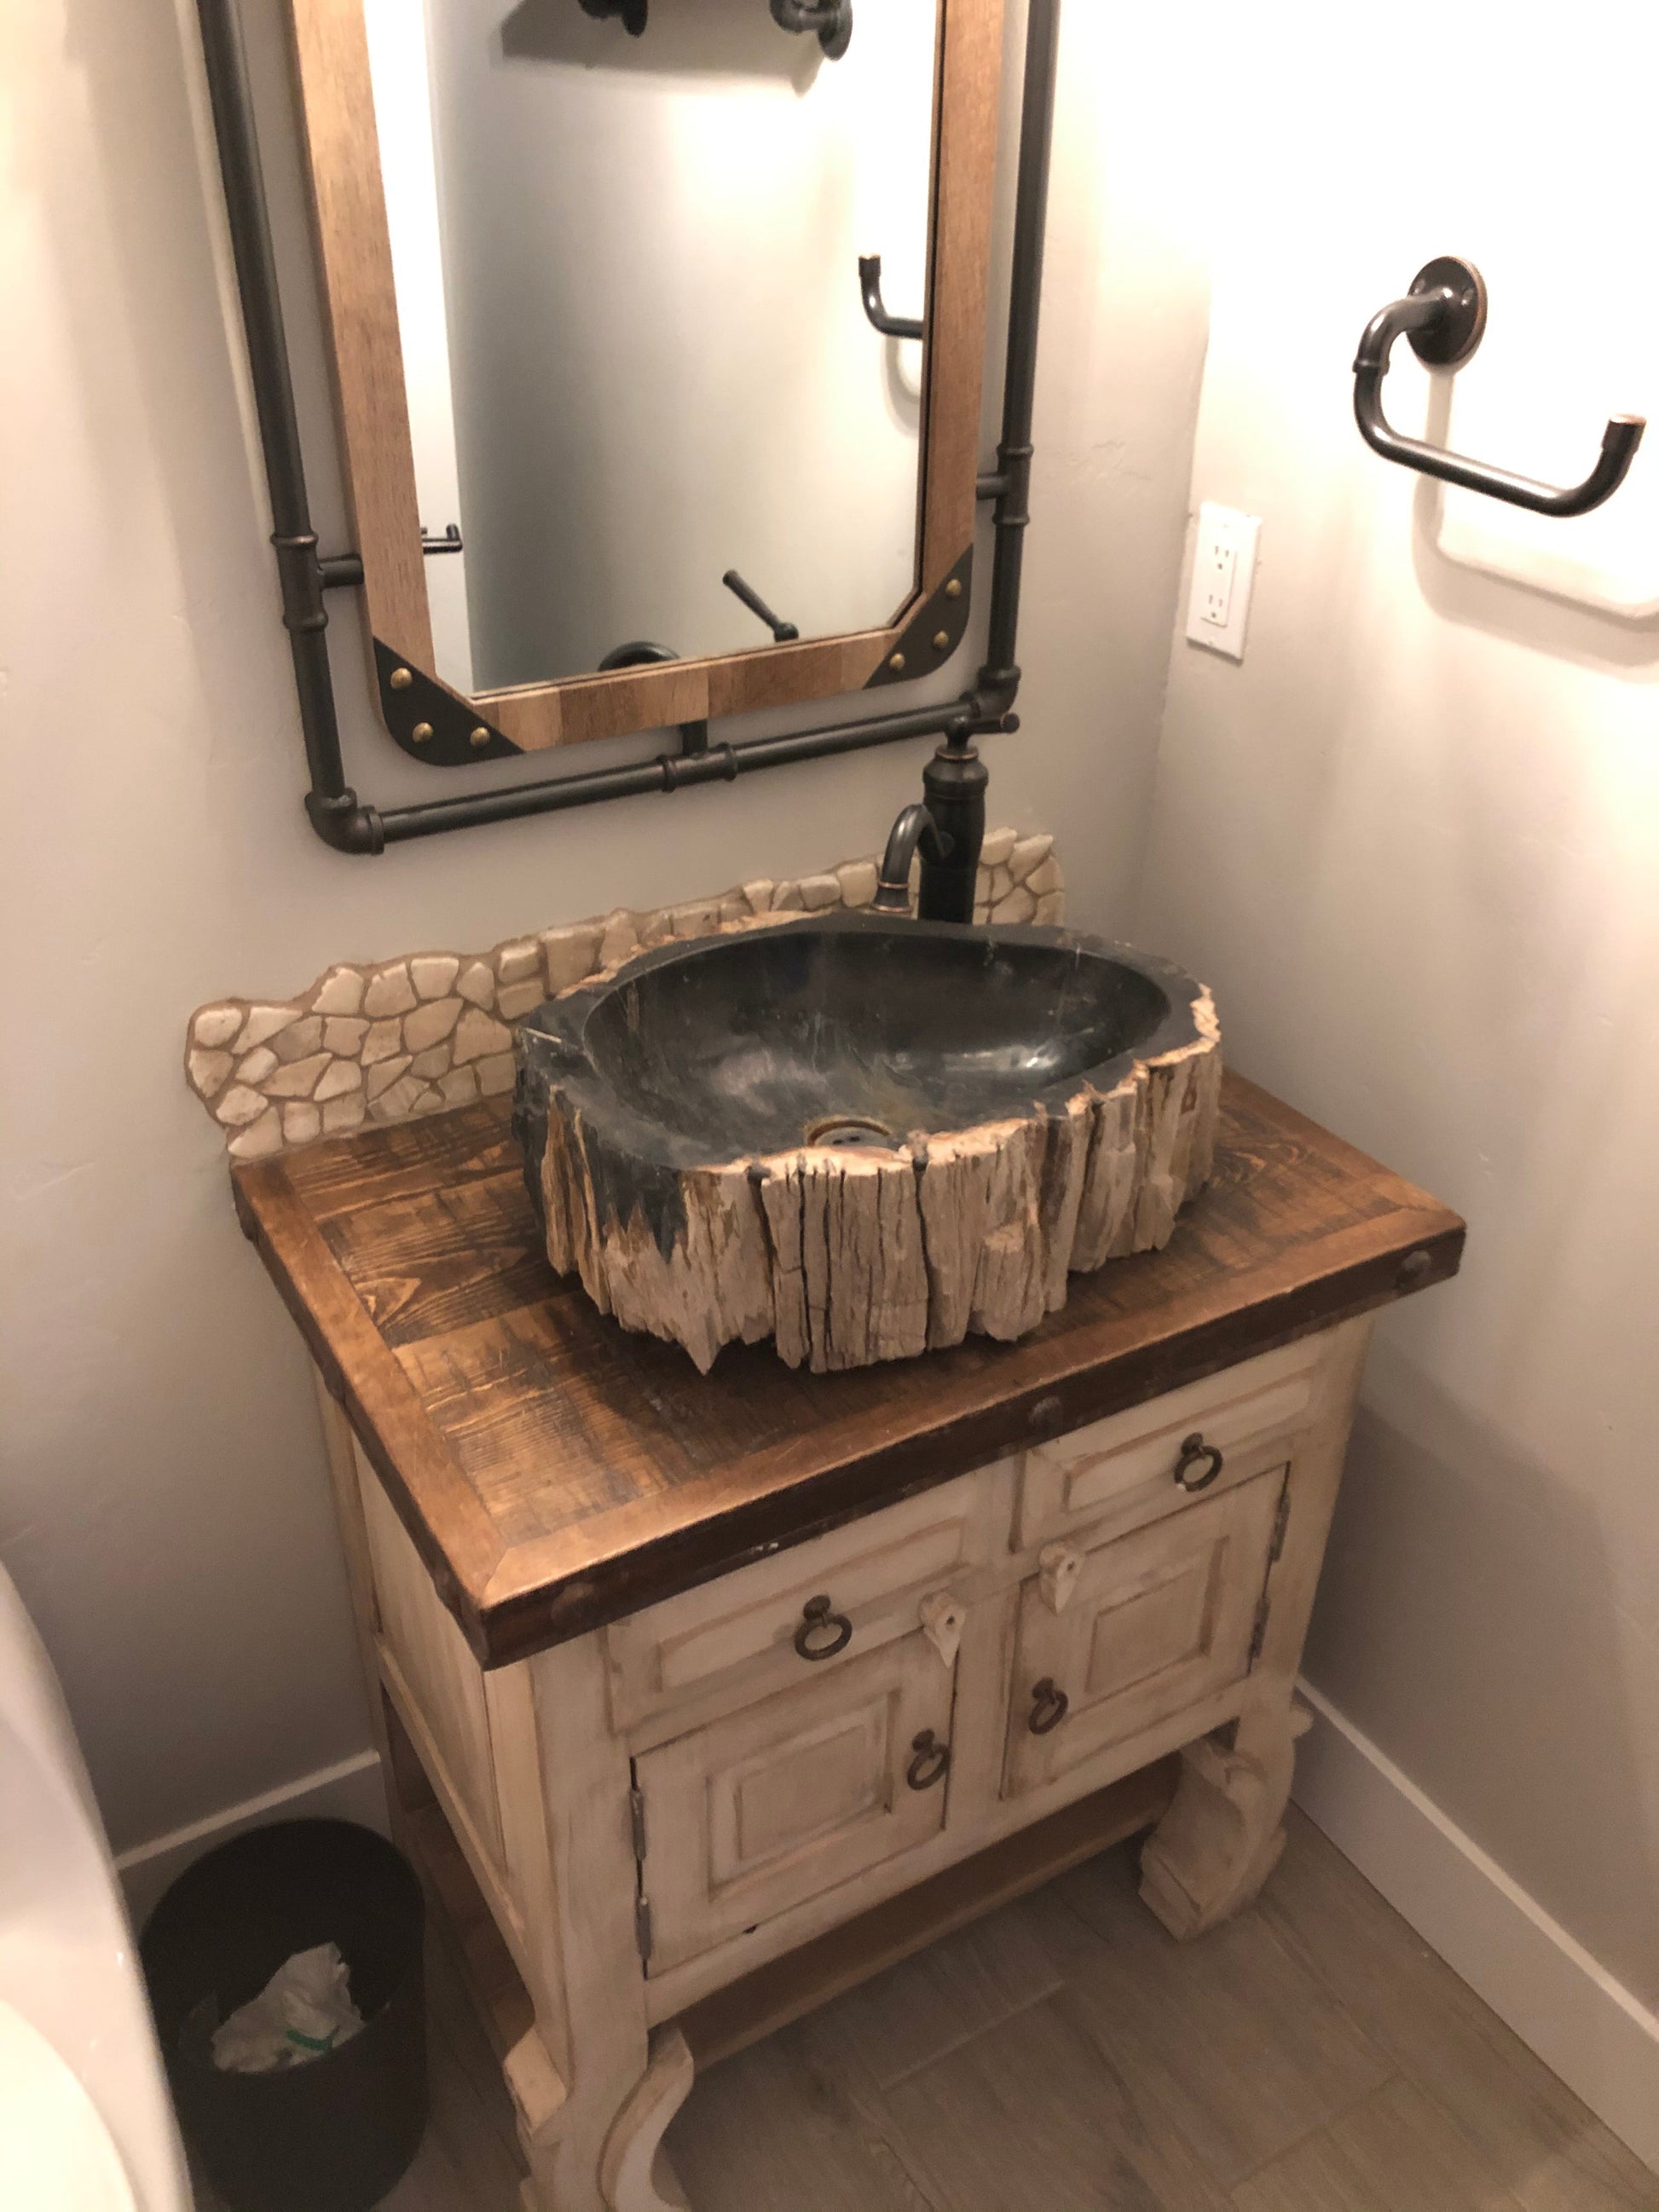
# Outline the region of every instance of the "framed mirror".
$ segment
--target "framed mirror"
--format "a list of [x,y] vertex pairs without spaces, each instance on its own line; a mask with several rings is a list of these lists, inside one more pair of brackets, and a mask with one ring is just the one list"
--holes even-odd
[[944,664],[962,638],[969,605],[1002,0],[289,0],[346,479],[383,720],[406,751],[441,766],[901,683]]

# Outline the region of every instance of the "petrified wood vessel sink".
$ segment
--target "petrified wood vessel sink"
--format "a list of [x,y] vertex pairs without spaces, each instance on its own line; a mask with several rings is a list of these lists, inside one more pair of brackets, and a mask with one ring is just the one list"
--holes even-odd
[[705,1372],[725,1342],[772,1338],[782,1359],[821,1371],[916,1354],[977,1333],[1013,1340],[1065,1304],[1067,1274],[1166,1243],[1180,1205],[1204,1184],[1212,1162],[1220,1081],[1219,1031],[1209,992],[1177,968],[1127,948],[1053,929],[928,924],[866,914],[755,923],[648,952],[544,1006],[520,1024],[515,1121],[550,1261],[624,1326],[679,1341]]

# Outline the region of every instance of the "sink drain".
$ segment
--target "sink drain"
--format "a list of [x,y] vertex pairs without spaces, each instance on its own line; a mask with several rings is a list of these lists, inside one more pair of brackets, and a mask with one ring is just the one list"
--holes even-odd
[[836,1148],[890,1151],[895,1149],[896,1141],[890,1130],[876,1121],[860,1116],[830,1116],[810,1123],[804,1133],[806,1144]]

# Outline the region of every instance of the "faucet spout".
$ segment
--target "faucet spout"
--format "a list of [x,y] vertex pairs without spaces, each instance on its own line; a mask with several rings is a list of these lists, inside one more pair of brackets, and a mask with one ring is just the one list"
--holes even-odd
[[872,910],[886,913],[908,914],[909,907],[909,879],[913,859],[920,850],[925,869],[949,858],[953,841],[947,834],[941,832],[928,805],[916,801],[902,809],[893,823],[880,866]]

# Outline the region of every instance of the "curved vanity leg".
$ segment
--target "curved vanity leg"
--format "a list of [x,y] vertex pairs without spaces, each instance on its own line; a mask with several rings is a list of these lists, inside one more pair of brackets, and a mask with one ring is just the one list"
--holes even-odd
[[606,2138],[600,2166],[601,2186],[609,2212],[688,2212],[687,2203],[660,2143],[663,2133],[692,2088],[695,2063],[679,2027],[671,2025],[653,2034],[647,2070],[617,2115]]
[[[526,2127],[525,2108],[520,2105],[520,2138],[531,2172],[521,2191],[524,2212],[690,2212],[685,2197],[661,2144],[661,2136],[692,2087],[694,2063],[680,2029],[671,2026],[654,2032],[644,2071],[617,2087],[549,2107],[538,2129]],[[536,2037],[533,2031],[513,2053],[514,2060]]]
[[1230,1743],[1213,1735],[1184,1748],[1176,1798],[1142,1850],[1140,1895],[1172,1935],[1183,1941],[1211,1927],[1251,1900],[1272,1871],[1285,1845],[1282,1820],[1292,1779],[1295,1741],[1311,1717],[1295,1703],[1293,1692],[1340,1478],[1371,1322],[1364,1316],[1328,1331],[1316,1380],[1309,1422],[1292,1455],[1268,1568],[1256,1655]]
[[1281,1820],[1291,1783],[1295,1728],[1288,1708],[1276,1727],[1255,1714],[1251,1746],[1229,1747],[1212,1735],[1183,1749],[1182,1775],[1173,1802],[1142,1850],[1140,1896],[1174,1936],[1183,1941],[1213,1926],[1253,1899],[1278,1861],[1285,1839]]

